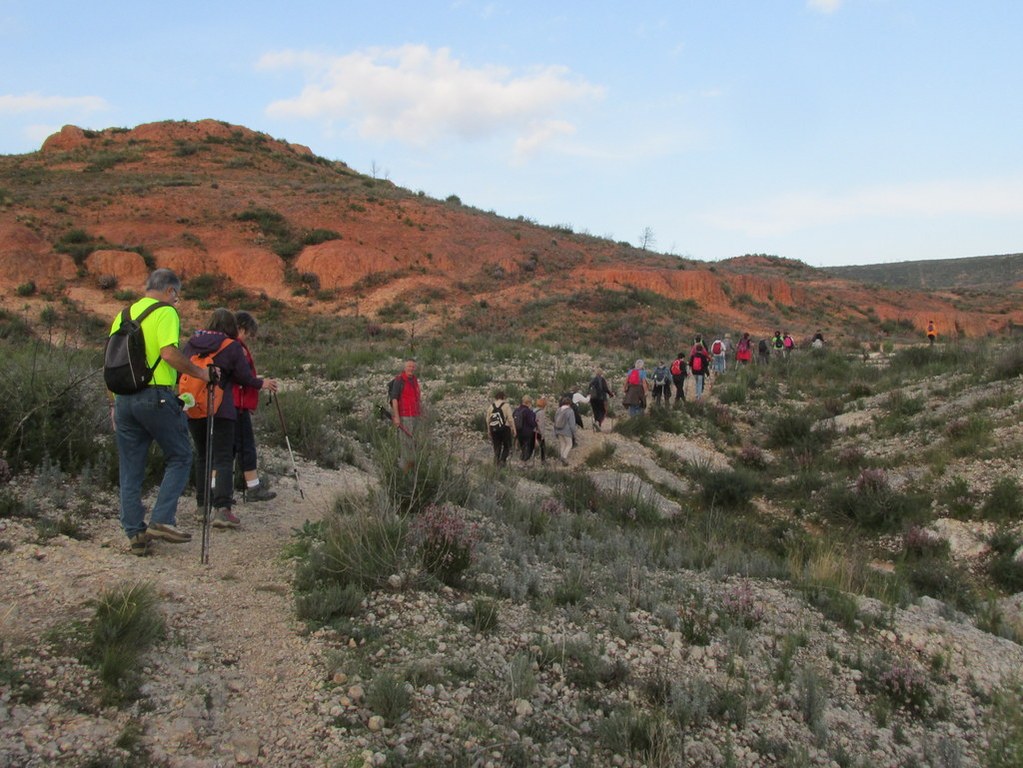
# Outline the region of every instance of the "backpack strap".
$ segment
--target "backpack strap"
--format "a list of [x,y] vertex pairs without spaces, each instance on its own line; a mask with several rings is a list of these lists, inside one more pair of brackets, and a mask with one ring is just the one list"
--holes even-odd
[[[141,326],[142,322],[153,312],[159,308],[172,306],[171,304],[161,301],[157,301],[144,309],[134,321]],[[130,310],[131,306],[129,305],[122,310],[120,328],[124,327],[125,322],[131,322]],[[147,357],[146,364],[151,378],[160,361],[159,355],[156,360],[150,367]]]

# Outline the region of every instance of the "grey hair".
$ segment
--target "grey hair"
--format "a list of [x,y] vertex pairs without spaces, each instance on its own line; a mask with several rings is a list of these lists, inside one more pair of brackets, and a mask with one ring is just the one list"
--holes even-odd
[[153,271],[150,275],[145,286],[145,291],[165,291],[169,289],[181,290],[181,280],[172,270],[165,268],[160,268]]

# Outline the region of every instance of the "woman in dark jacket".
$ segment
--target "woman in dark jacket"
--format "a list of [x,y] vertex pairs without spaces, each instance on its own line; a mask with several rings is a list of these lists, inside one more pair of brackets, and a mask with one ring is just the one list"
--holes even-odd
[[[208,328],[195,331],[181,350],[188,359],[195,355],[213,355],[211,363],[219,369],[219,381],[217,385],[225,394],[213,415],[212,444],[212,504],[214,511],[211,523],[214,527],[237,528],[241,521],[232,511],[232,476],[233,454],[237,413],[233,395],[233,387],[235,383],[258,390],[277,391],[277,381],[254,376],[242,345],[237,342],[238,330],[234,314],[225,308],[217,308],[213,313]],[[206,454],[208,427],[208,418],[189,418],[189,428],[197,453],[195,464],[196,498],[200,511],[206,506]]]
[[600,432],[607,413],[607,401],[609,397],[613,398],[614,394],[604,376],[602,370],[598,368],[594,372],[594,378],[589,382],[588,395],[593,417],[593,428]]

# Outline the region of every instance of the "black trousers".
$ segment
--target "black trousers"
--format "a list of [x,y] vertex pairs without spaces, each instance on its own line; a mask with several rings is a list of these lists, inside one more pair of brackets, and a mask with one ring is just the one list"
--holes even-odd
[[[235,422],[231,419],[213,418],[212,467],[215,474],[212,489],[212,507],[218,509],[230,509],[232,505],[233,485],[232,471],[235,430]],[[194,464],[197,506],[203,507],[206,499],[206,469],[207,419],[190,419],[188,425],[197,453]]]
[[523,461],[529,461],[533,456],[536,440],[536,432],[523,432],[518,434],[517,438],[519,445],[521,457]]
[[676,391],[675,398],[676,402],[679,400],[686,401],[684,387],[686,375],[682,374],[679,375],[673,375],[672,378]]
[[495,464],[505,464],[511,451],[512,445],[512,435],[510,427],[505,426],[497,429],[491,430],[490,435],[493,447]]

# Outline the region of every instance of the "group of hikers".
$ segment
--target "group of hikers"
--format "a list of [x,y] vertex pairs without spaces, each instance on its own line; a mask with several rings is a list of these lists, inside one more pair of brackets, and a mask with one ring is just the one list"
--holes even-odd
[[[177,526],[177,502],[185,489],[194,466],[197,508],[212,527],[237,528],[241,522],[233,510],[236,461],[242,474],[239,480],[246,501],[266,501],[276,496],[259,481],[252,417],[262,391],[277,393],[278,382],[258,376],[249,344],[259,329],[251,313],[217,308],[206,327],[193,332],[181,350],[178,305],[182,282],[172,270],[161,268],[149,275],[143,297],[116,316],[110,330],[111,340],[127,326],[138,327],[144,340],[145,376],[136,389],[112,395],[110,410],[119,456],[120,520],[133,554],[146,555],[154,539],[180,544],[191,540],[191,535]],[[496,391],[484,417],[496,464],[505,464],[515,444],[524,463],[538,453],[542,463],[548,459],[548,443],[557,444],[557,459],[565,466],[583,425],[580,404],[590,404],[593,430],[602,431],[611,399],[616,393],[598,367],[584,393],[569,392],[559,396],[552,418],[546,397],[525,397],[513,408],[502,390]],[[754,361],[754,341],[745,331],[733,347],[729,333],[707,344],[698,334],[688,352],[680,351],[671,362],[661,361],[649,374],[642,359],[637,360],[624,379],[622,402],[631,417],[644,412],[651,396],[654,407],[686,401],[686,379],[692,379],[692,397],[699,402],[704,396],[706,378],[725,373],[730,355],[739,367]],[[398,461],[411,468],[414,433],[423,409],[415,359],[410,357],[388,386],[389,416],[402,438]],[[164,454],[164,472],[148,522],[141,495],[151,443],[156,442]],[[787,359],[798,346],[790,333],[779,331],[756,342],[756,363],[769,364],[772,354]],[[195,407],[196,402],[178,389],[189,376],[209,393],[222,390],[210,413]],[[812,348],[824,347],[824,336],[819,329],[807,343]],[[933,320],[928,322],[927,337],[932,345],[937,335]]]
[[[146,282],[143,296],[114,318],[110,333],[112,339],[126,325],[137,323],[144,341],[146,374],[138,390],[112,395],[110,411],[119,457],[120,521],[133,555],[147,555],[154,540],[185,544],[193,537],[177,525],[177,501],[185,491],[193,465],[197,509],[205,513],[212,505],[212,515],[207,522],[218,528],[237,528],[241,521],[233,511],[235,461],[239,462],[246,501],[266,501],[277,495],[260,484],[257,468],[257,451],[251,416],[258,405],[260,391],[276,393],[279,386],[274,379],[257,377],[254,359],[247,345],[256,337],[258,325],[250,313],[217,308],[206,327],[195,331],[180,350],[180,319],[176,308],[183,283],[171,269],[155,269]],[[156,442],[164,456],[164,471],[148,522],[141,495],[151,443]],[[179,374],[193,378],[211,393],[220,388],[211,413],[195,397],[179,396]]]
[[[586,393],[568,392],[559,397],[553,419],[548,412],[546,397],[540,397],[534,402],[527,394],[516,407],[510,403],[504,390],[496,390],[484,414],[485,430],[491,441],[495,465],[505,465],[516,444],[522,461],[528,462],[538,453],[542,463],[546,463],[548,442],[557,442],[558,461],[567,465],[570,451],[578,442],[578,432],[584,424],[579,408],[580,404],[589,404],[592,411],[592,426],[595,431],[601,432],[608,413],[608,400],[616,395],[599,367],[588,384]],[[700,402],[705,394],[707,378],[725,373],[731,353],[737,365],[749,365],[753,360],[754,345],[750,334],[745,332],[733,349],[730,333],[707,344],[702,335],[696,335],[688,352],[680,351],[670,363],[665,360],[648,372],[644,359],[638,359],[626,375],[622,390],[622,403],[631,417],[643,413],[651,402],[656,407],[687,401],[687,380],[691,380],[692,397]],[[787,358],[797,346],[790,333],[777,331],[771,339],[761,339],[757,348],[757,363],[768,364],[772,350]],[[820,348],[825,344],[823,334],[819,329],[809,340],[809,347]]]

